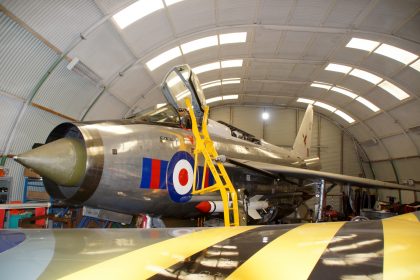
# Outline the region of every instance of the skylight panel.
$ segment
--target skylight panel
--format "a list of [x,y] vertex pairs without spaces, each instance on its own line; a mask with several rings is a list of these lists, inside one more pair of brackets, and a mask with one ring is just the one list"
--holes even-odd
[[113,18],[121,29],[123,29],[130,25],[136,21],[156,11],[164,8],[162,1],[150,0],[139,0],[115,14]]
[[183,92],[179,93],[176,97],[176,98],[178,101],[181,100],[186,97],[192,94],[191,93],[189,90],[184,90]]
[[209,104],[214,102],[221,101],[222,99],[222,97],[220,96],[216,96],[218,97],[214,97],[212,98],[206,99],[206,104]]
[[357,97],[357,95],[348,90],[347,90],[343,88],[336,87],[332,87],[331,90],[342,94],[347,96],[353,99]]
[[314,87],[315,87],[324,89],[329,90],[331,89],[331,85],[324,84],[320,83],[314,83],[316,82],[310,84],[312,85],[309,86]]
[[329,63],[325,69],[326,70],[331,71],[338,72],[346,74],[350,72],[352,68],[351,67],[339,64]]
[[316,101],[314,104],[314,105],[325,109],[329,111],[333,112],[337,109],[336,108],[330,105],[326,104],[322,102]]
[[347,114],[339,110],[335,110],[337,111],[333,112],[345,120],[349,123],[351,123],[355,122],[355,120]]
[[223,100],[231,100],[238,99],[238,95],[225,95],[224,97],[223,95]]
[[313,100],[304,98],[298,98],[297,101],[298,102],[302,103],[313,104],[314,102]]
[[230,78],[228,79],[223,79],[222,82],[223,85],[234,84],[239,84],[241,82],[240,79],[241,78]]
[[410,65],[410,67],[411,67],[419,72],[420,72],[420,59]]
[[396,60],[406,65],[412,62],[418,58],[418,56],[412,53],[394,46],[392,46],[387,44],[383,44],[377,48],[374,52],[388,57],[392,59]]
[[164,64],[180,56],[181,56],[181,52],[178,46],[174,48],[169,50],[165,52],[146,62],[146,64],[150,71],[152,71]]
[[246,42],[247,36],[247,32],[239,32],[237,33],[232,33],[220,34],[219,37],[221,46],[222,44],[241,43]]
[[201,49],[219,45],[218,44],[218,40],[216,35],[212,36],[206,37],[203,38],[188,42],[181,45],[182,52],[185,54]]
[[356,98],[356,100],[364,105],[374,112],[376,112],[380,110],[381,109],[369,101],[364,98],[360,96]]
[[166,6],[170,6],[179,2],[185,1],[183,0],[165,0],[165,2]]
[[380,42],[365,39],[357,38],[352,38],[346,46],[346,47],[351,48],[353,48],[368,51],[370,52],[376,48],[380,43]]
[[401,100],[408,98],[410,95],[395,85],[386,80],[382,82],[382,83],[378,85],[380,87],[398,99]]
[[238,67],[242,67],[243,63],[243,59],[239,59],[237,60],[229,60],[221,61],[221,67],[224,68]]
[[214,62],[212,63],[211,63],[199,66],[192,69],[193,72],[197,74],[218,69],[220,69],[220,62]]
[[221,86],[221,81],[219,80],[214,80],[216,81],[212,81],[207,83],[202,84],[202,89],[205,89],[217,86]]
[[375,85],[382,81],[383,79],[369,72],[360,69],[354,68],[350,73],[350,75],[363,79]]

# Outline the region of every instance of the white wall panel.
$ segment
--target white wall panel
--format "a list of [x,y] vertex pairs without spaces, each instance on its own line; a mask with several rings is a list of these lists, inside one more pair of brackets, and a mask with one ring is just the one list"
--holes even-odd
[[69,54],[70,57],[77,57],[87,66],[104,80],[106,80],[119,71],[130,62],[135,60],[128,48],[122,41],[114,26],[112,26],[110,22],[105,22],[76,46]]
[[343,136],[343,174],[355,176],[358,176],[362,174],[360,167],[358,156],[355,149],[353,140],[347,135],[345,133]]
[[211,109],[210,112],[210,119],[217,121],[223,121],[230,124],[230,108],[228,107],[224,108],[219,108]]
[[124,115],[129,109],[127,105],[124,104],[116,98],[105,91],[99,98],[95,104],[86,115],[85,120],[104,120],[121,119]]
[[10,134],[13,128],[14,123],[19,114],[19,112],[23,105],[22,101],[12,98],[0,95],[0,150],[0,154],[3,154],[6,148],[7,141]]
[[151,78],[147,73],[144,67],[140,65],[136,65],[130,69],[130,71],[125,72],[123,76],[118,78],[115,82],[109,89],[112,94],[117,96],[123,100],[128,104],[133,104],[139,99],[142,94],[146,94],[148,92],[153,88],[155,84]]
[[372,163],[372,167],[375,173],[376,177],[376,179],[384,181],[396,182],[396,180],[392,166],[390,162],[388,161],[379,161],[381,162],[376,162]]
[[263,111],[261,108],[243,107],[233,107],[233,125],[253,135],[258,138],[262,138],[263,126],[261,115]]
[[382,139],[382,140],[384,144],[387,148],[392,158],[397,158],[417,155],[417,151],[415,146],[411,140],[406,136],[404,134],[400,134],[395,136],[389,137]]
[[270,114],[270,118],[265,122],[264,127],[264,139],[268,142],[280,146],[292,147],[297,133],[296,128],[296,110],[290,109],[283,109],[269,108],[265,110]]
[[28,98],[39,81],[58,57],[55,53],[39,40],[8,17],[0,12],[0,90],[21,98]]
[[320,137],[321,143],[321,152],[320,156],[322,168],[322,170],[330,172],[339,173],[341,172],[340,168],[341,164],[341,131],[334,125],[329,121],[325,119],[321,118],[321,133]]
[[383,146],[378,143],[376,144],[366,144],[362,143],[361,145],[362,147],[365,151],[371,161],[387,159],[389,158],[386,151]]
[[99,21],[103,15],[97,6],[93,1],[79,0],[65,1],[67,0],[25,1],[5,0],[3,4],[5,7],[31,27],[34,30],[54,45],[63,51],[76,39],[79,38],[79,34],[85,31],[95,23]]
[[410,158],[406,159],[394,160],[394,163],[398,173],[401,182],[408,179],[412,179],[416,181],[420,181],[420,158]]
[[67,61],[61,61],[51,74],[48,77],[41,87],[33,100],[33,102],[76,119],[80,119],[85,111],[100,91],[91,81],[68,69],[65,67],[68,65]]

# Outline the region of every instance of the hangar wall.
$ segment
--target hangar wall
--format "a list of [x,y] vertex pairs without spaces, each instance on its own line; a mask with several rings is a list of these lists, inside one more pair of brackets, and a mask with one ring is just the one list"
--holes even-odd
[[[355,176],[364,176],[381,180],[396,182],[396,176],[390,161],[376,161],[370,162],[360,144],[334,122],[315,112],[312,140],[311,156],[320,156],[322,171],[331,172]],[[299,109],[270,106],[264,107],[229,105],[212,108],[210,112],[212,119],[225,121],[269,142],[282,147],[291,148],[293,144],[298,129],[305,111]],[[400,183],[410,178],[418,182],[420,176],[415,167],[420,165],[420,159],[416,158],[393,160]],[[400,195],[402,203],[410,203],[415,201],[414,192],[406,191],[401,192],[389,190],[378,190],[379,199],[386,201],[390,195],[399,199]],[[264,111],[270,113],[270,120],[262,121],[261,115]],[[338,193],[340,189],[336,188],[333,193]],[[420,197],[419,191],[416,197]]]
[[[286,148],[291,148],[295,139],[297,132],[305,111],[298,109],[277,107],[233,106],[229,106],[212,108],[210,117],[215,120],[222,120],[231,124],[271,143]],[[359,176],[362,171],[358,157],[351,137],[345,133],[337,126],[327,119],[315,113],[312,139],[311,156],[320,156],[323,171]],[[264,111],[270,113],[270,118],[264,122],[260,116]]]

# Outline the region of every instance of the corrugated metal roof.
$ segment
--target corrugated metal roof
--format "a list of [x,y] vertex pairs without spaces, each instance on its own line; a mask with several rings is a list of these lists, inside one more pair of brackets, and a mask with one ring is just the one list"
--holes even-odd
[[63,51],[72,43],[72,41],[78,38],[80,33],[82,33],[103,17],[102,13],[93,1],[78,0],[66,1],[22,1],[6,0],[3,4],[7,9],[26,23],[34,30],[59,49]]
[[27,31],[2,13],[0,13],[0,90],[18,97],[24,98],[28,98],[31,92],[38,82],[58,57],[53,51]]
[[0,95],[0,132],[1,130],[0,137],[0,154],[3,154],[4,152],[8,137],[12,131],[13,125],[15,121],[19,114],[19,112],[23,105],[23,102],[18,101],[11,98]]
[[33,100],[33,102],[76,119],[80,119],[81,116],[100,91],[91,81],[81,76],[66,68],[68,64],[67,61],[61,61],[44,83]]
[[20,122],[17,127],[17,130],[10,149],[10,154],[17,154],[21,153],[30,149],[34,143],[44,143],[48,135],[53,128],[60,123],[68,121],[64,119],[47,112],[31,106],[29,106],[23,116]]

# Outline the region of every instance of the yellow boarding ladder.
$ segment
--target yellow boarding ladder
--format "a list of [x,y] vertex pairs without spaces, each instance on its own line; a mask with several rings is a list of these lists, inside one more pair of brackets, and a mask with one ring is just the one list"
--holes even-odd
[[[223,202],[224,212],[224,222],[226,227],[235,226],[239,226],[239,221],[238,200],[236,191],[214,146],[214,144],[209,135],[207,128],[207,126],[209,107],[205,105],[201,129],[200,133],[197,122],[190,100],[187,97],[185,101],[191,118],[192,126],[192,131],[194,136],[195,146],[194,154],[195,158],[194,165],[194,178],[192,192],[193,195],[198,194],[202,194],[210,192],[219,191]],[[201,186],[197,186],[199,154],[202,154],[204,158],[204,163],[203,174],[201,182]],[[207,169],[209,169],[215,180],[215,184],[206,188],[204,178],[206,178],[207,173]]]

